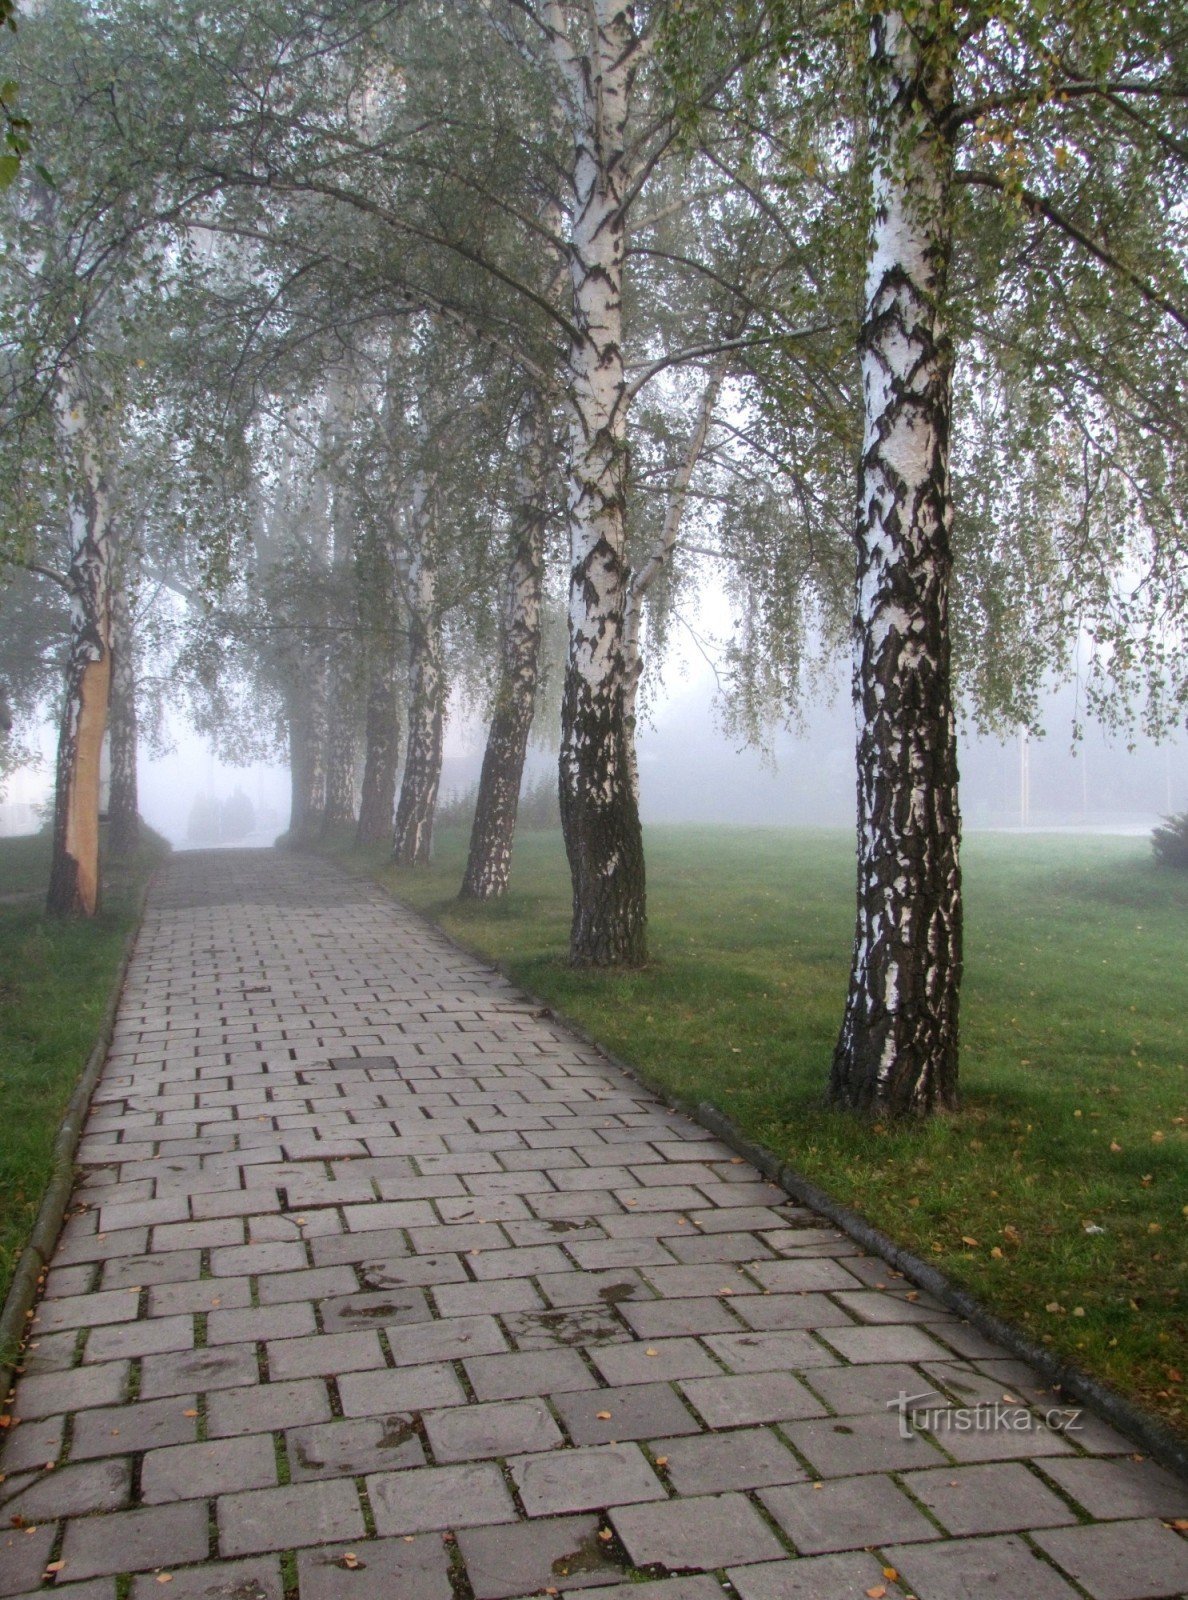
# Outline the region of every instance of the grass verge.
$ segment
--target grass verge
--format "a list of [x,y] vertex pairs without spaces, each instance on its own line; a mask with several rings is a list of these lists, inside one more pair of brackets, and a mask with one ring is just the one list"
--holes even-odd
[[716,1103],[751,1137],[979,1295],[994,1310],[1188,1434],[1184,1362],[1188,1344],[1188,1044],[1184,1022],[1184,974],[1188,961],[1188,878],[1155,868],[1145,839],[971,836],[964,849],[967,917],[961,1113],[923,1126],[863,1125],[826,1110],[821,1096],[845,994],[852,924],[852,843],[841,833],[668,827],[647,831],[652,965],[626,976],[574,971],[565,965],[570,884],[558,836],[524,833],[517,846],[513,891],[505,905],[484,908],[456,901],[467,841],[459,831],[445,832],[431,868],[397,873],[380,853],[338,852],[344,864],[369,873],[470,947],[502,963],[513,976],[674,1096]]
[[95,1041],[127,937],[135,923],[143,885],[168,847],[149,833],[134,859],[110,865],[105,872],[104,909],[94,922],[62,921],[45,916],[42,902],[49,873],[50,841],[43,835],[0,840],[0,1129],[0,1304],[7,1292],[12,1272],[33,1223],[49,1175],[52,1145],[71,1093]]

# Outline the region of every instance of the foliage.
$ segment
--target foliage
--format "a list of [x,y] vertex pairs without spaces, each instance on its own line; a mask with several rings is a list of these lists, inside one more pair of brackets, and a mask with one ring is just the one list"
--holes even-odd
[[1162,867],[1188,872],[1188,811],[1164,819],[1163,824],[1153,830],[1151,842],[1156,862]]

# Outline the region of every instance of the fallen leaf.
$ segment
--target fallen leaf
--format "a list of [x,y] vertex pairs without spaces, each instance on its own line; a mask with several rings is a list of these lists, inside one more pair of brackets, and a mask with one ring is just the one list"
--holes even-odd
[[595,1414],[598,1420],[611,1420],[612,1413],[608,1411],[601,1411]]
[[199,1415],[198,1410],[194,1408],[190,1408],[183,1411],[182,1415],[187,1418],[195,1418]]
[[612,1531],[609,1529],[603,1529],[605,1530],[600,1530],[598,1535],[599,1539],[605,1542],[609,1542],[613,1537]]
[[961,1242],[968,1247],[974,1248],[978,1247],[978,1240],[972,1236],[962,1235]]
[[54,1574],[63,1570],[66,1564],[64,1560],[58,1560],[47,1564],[45,1570],[46,1574]]
[[0,1429],[6,1429],[10,1427],[12,1423],[12,1417],[8,1414],[0,1415]]
[[656,1456],[655,1460],[656,1466],[663,1467],[667,1466],[669,1458],[666,1456]]
[[1110,1153],[1121,1153],[1123,1147],[1116,1141],[1111,1141],[1109,1147]]
[[1000,1260],[1004,1258],[1004,1253],[1000,1246],[993,1246],[990,1252],[991,1258]]
[[170,1573],[163,1572],[156,1575],[156,1581],[160,1584],[166,1584],[173,1581],[173,1575]]
[[885,1585],[878,1585],[868,1588],[864,1591],[869,1600],[883,1600],[887,1593]]
[[358,1568],[360,1564],[357,1555],[353,1552],[345,1552],[341,1559],[341,1565],[350,1570],[354,1570]]
[[653,1347],[648,1347],[645,1351],[645,1355],[648,1357],[656,1357],[659,1353],[657,1349]]
[[883,1569],[883,1577],[892,1582],[897,1581],[899,1576],[897,1569],[891,1566],[885,1566]]
[[1172,1526],[1178,1531],[1188,1531],[1188,1517],[1174,1520]]

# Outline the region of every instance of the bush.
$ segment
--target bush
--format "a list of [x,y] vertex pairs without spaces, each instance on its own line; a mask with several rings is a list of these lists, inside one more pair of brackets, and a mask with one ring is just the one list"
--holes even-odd
[[1188,872],[1188,810],[1175,816],[1165,818],[1162,825],[1155,828],[1152,834],[1152,846],[1158,865]]

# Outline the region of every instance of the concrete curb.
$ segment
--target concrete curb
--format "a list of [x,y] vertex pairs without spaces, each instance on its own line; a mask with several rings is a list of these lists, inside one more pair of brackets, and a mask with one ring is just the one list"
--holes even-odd
[[16,1268],[0,1316],[0,1368],[14,1368],[28,1331],[28,1315],[36,1300],[42,1277],[58,1241],[75,1183],[75,1158],[92,1098],[106,1060],[127,975],[143,923],[148,895],[159,869],[154,869],[143,887],[136,907],[135,926],[129,931],[96,1039],[69,1100],[52,1148],[50,1177],[33,1226]]
[[362,873],[384,896],[424,923],[466,958],[483,962],[511,982],[533,1007],[556,1017],[575,1036],[630,1080],[639,1084],[668,1107],[686,1115],[708,1130],[798,1202],[813,1210],[1002,1347],[1009,1354],[1033,1367],[1046,1382],[1087,1407],[1162,1465],[1188,1480],[1188,1443],[1120,1393],[1073,1364],[1064,1361],[1010,1323],[1006,1322],[935,1266],[904,1247],[742,1133],[734,1122],[709,1102],[691,1103],[681,1100],[636,1067],[624,1062],[548,1001],[536,996],[511,975],[505,964],[468,947],[425,914],[400,899],[369,873]]

